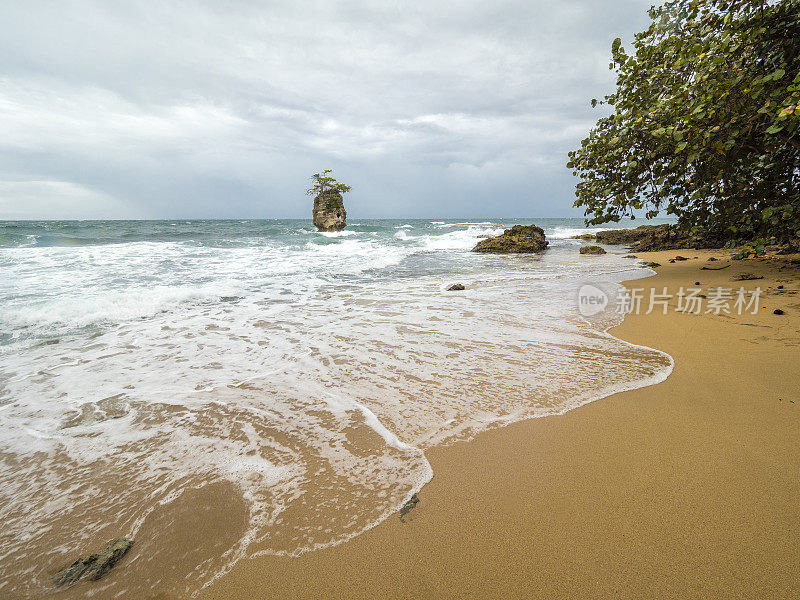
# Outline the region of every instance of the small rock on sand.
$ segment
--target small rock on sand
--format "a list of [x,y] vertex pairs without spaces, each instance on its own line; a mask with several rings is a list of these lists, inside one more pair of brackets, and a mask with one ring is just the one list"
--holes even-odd
[[58,586],[66,584],[72,585],[84,576],[90,580],[97,580],[104,576],[128,551],[133,545],[133,540],[118,538],[109,542],[103,550],[96,553],[92,553],[80,558],[64,569],[58,572],[53,578],[53,582]]

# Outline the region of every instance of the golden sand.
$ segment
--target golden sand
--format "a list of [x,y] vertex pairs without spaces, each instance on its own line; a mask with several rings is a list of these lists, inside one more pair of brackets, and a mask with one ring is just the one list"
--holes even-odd
[[[527,421],[481,434],[471,441],[427,452],[436,476],[420,493],[421,502],[401,521],[396,517],[344,544],[295,558],[259,558],[242,562],[200,595],[204,599],[332,598],[800,598],[800,281],[798,264],[770,259],[735,262],[719,272],[700,270],[700,266],[724,266],[730,253],[688,250],[639,255],[663,264],[655,277],[630,284],[675,290],[682,286],[762,288],[765,292],[758,315],[676,314],[673,299],[668,314],[631,315],[612,333],[625,340],[667,351],[676,361],[674,372],[664,383],[602,399],[561,416]],[[741,282],[732,279],[746,270],[765,279]],[[693,259],[669,264],[676,253]],[[713,254],[723,260],[711,263],[705,259]],[[787,314],[773,315],[775,307]]]

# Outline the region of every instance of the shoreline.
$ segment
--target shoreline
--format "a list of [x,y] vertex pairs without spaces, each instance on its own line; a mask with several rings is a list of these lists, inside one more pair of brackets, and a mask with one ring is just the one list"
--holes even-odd
[[[481,433],[472,441],[426,451],[437,476],[420,491],[420,502],[403,520],[391,518],[344,544],[291,558],[261,557],[243,561],[198,595],[202,598],[345,597],[594,597],[754,596],[791,597],[800,591],[800,568],[793,559],[800,553],[798,483],[800,456],[795,431],[800,430],[799,371],[791,356],[798,339],[797,265],[775,260],[747,260],[721,271],[699,271],[707,256],[729,257],[728,251],[687,250],[638,254],[665,265],[651,278],[633,280],[641,287],[708,285],[768,289],[757,316],[687,315],[673,312],[674,298],[667,315],[628,315],[622,324],[610,330],[616,338],[667,352],[676,361],[672,374],[660,383],[614,394],[548,419],[530,419]],[[733,283],[731,275],[748,270],[766,278]],[[682,252],[700,258],[668,265],[667,259]],[[777,378],[763,368],[770,363],[782,374]],[[757,355],[755,360],[742,359],[742,349]],[[783,301],[786,315],[771,314]],[[777,279],[791,281],[779,294]],[[750,484],[765,483],[754,493]],[[745,388],[750,396],[736,397]]]

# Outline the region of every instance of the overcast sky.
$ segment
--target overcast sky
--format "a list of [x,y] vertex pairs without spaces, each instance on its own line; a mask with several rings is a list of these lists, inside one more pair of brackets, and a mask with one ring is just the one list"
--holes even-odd
[[617,36],[627,39],[646,26],[649,0],[566,0],[378,2],[374,0],[281,2],[257,1],[196,2],[164,0],[155,2],[0,0],[0,218],[274,218],[309,217],[311,201],[304,194],[311,173],[327,168],[354,189],[345,199],[351,217],[581,216],[572,206],[575,181],[565,166],[567,151],[577,146],[601,113],[588,102],[612,90],[613,74],[608,68],[611,41]]

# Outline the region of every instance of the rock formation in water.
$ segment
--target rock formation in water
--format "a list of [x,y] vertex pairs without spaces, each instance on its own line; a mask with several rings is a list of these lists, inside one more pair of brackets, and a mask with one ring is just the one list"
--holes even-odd
[[342,195],[351,190],[350,186],[339,182],[329,174],[333,171],[328,169],[315,174],[311,178],[313,185],[307,191],[308,195],[314,196],[313,217],[313,222],[319,231],[342,231],[346,225],[346,214]]
[[315,196],[313,210],[313,222],[319,231],[340,231],[344,229],[346,225],[346,212],[341,193],[335,190],[327,190]]
[[604,231],[597,232],[595,241],[605,244],[615,244],[628,246],[637,251],[647,251],[670,250],[685,248],[710,248],[721,247],[724,243],[724,239],[711,235],[688,235],[682,232],[675,227],[665,224],[659,225],[643,225],[636,228]]
[[594,245],[584,246],[579,249],[580,254],[590,254],[597,255],[606,254],[606,251],[602,247]]
[[472,250],[473,252],[506,254],[517,253],[532,253],[544,251],[549,246],[543,230],[535,225],[524,226],[515,225],[511,228],[506,230],[498,236],[480,240]]

